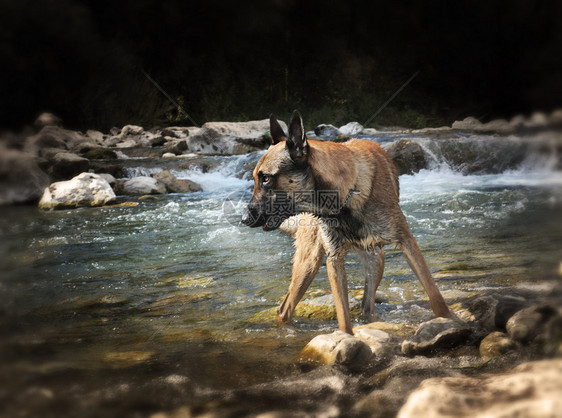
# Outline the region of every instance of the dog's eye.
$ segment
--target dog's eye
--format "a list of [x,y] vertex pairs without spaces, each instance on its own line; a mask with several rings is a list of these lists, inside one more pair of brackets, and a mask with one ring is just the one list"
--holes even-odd
[[262,187],[270,185],[273,179],[273,176],[271,175],[263,174],[263,175],[261,179],[261,183]]

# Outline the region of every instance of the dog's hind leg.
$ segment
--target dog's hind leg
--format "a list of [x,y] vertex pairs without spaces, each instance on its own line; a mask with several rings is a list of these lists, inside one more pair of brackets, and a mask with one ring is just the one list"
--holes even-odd
[[292,276],[291,283],[284,300],[277,310],[278,318],[278,322],[282,325],[291,321],[295,309],[299,301],[300,301],[316,275],[323,261],[324,255],[324,249],[321,235],[317,224],[311,215],[301,215],[300,219],[301,223],[294,235],[296,240],[295,243],[296,250],[293,261]]
[[351,323],[349,307],[347,279],[345,269],[345,250],[334,254],[328,254],[326,263],[328,276],[329,278],[337,315],[339,329],[350,334],[353,334]]
[[429,298],[431,307],[436,316],[441,317],[453,317],[443,297],[435,284],[428,267],[414,237],[408,232],[408,236],[399,244],[410,266],[422,284]]
[[358,253],[361,260],[365,277],[365,285],[362,303],[362,311],[369,322],[373,322],[378,319],[375,308],[375,297],[377,289],[382,279],[384,270],[385,254],[382,245],[378,245],[367,249],[358,249]]

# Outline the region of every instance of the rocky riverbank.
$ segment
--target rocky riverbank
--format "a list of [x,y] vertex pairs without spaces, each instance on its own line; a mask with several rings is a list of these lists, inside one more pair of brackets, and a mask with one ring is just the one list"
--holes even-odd
[[209,391],[199,403],[151,415],[155,418],[203,416],[222,417],[238,416],[291,417],[318,416],[383,417],[398,416],[403,418],[465,416],[500,417],[508,416],[545,417],[558,416],[562,403],[562,287],[558,280],[534,285],[525,284],[502,292],[492,291],[448,301],[458,317],[454,320],[438,318],[422,323],[416,328],[381,322],[355,327],[353,336],[338,331],[319,335],[310,341],[294,361],[300,370],[292,377],[242,389],[227,391]]
[[[101,200],[80,200],[78,204],[75,197],[69,196],[66,202],[60,195],[56,201],[49,200],[55,190],[68,190],[69,184],[62,186],[52,184],[61,181],[68,181],[83,173],[103,174],[101,181],[106,180],[116,195],[139,196],[150,194],[185,193],[202,190],[199,185],[175,178],[168,172],[156,176],[131,179],[125,176],[123,161],[133,158],[164,159],[185,158],[187,165],[205,167],[205,162],[196,158],[211,155],[236,155],[266,148],[269,143],[269,120],[234,123],[230,122],[210,122],[200,127],[171,127],[147,130],[140,126],[128,125],[121,128],[112,128],[108,134],[89,129],[84,133],[63,128],[60,119],[51,114],[42,114],[35,122],[34,127],[19,135],[7,134],[0,137],[0,205],[33,203],[43,199],[42,208],[94,206],[113,202],[113,198],[106,196]],[[549,115],[537,113],[527,118],[520,116],[509,121],[499,120],[483,124],[474,118],[469,118],[453,123],[451,127],[434,128],[415,131],[397,128],[390,129],[394,136],[405,136],[394,141],[387,148],[400,174],[412,174],[429,167],[431,157],[418,141],[411,139],[412,135],[423,138],[424,135],[441,138],[440,153],[443,160],[464,174],[500,172],[515,167],[531,154],[549,156],[554,159],[558,169],[562,170],[562,139],[558,132],[562,126],[562,111],[556,111]],[[339,128],[329,125],[321,125],[307,133],[309,137],[343,142],[351,137],[374,137],[382,133],[372,129],[366,129],[355,121]],[[494,143],[494,151],[483,148],[477,151],[465,137],[471,133],[491,133],[505,137],[502,147]],[[90,187],[83,180],[77,183],[86,188]],[[46,193],[47,185],[51,191]]]

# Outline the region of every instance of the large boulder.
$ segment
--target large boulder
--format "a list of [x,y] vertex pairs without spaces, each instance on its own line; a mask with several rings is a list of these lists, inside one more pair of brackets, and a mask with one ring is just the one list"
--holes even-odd
[[44,209],[57,209],[83,207],[100,206],[106,205],[113,202],[116,198],[115,194],[107,181],[102,177],[96,174],[90,173],[83,173],[67,181],[53,183],[45,189],[44,193],[39,203],[39,208]]
[[166,194],[166,189],[165,185],[159,182],[155,178],[146,176],[139,176],[120,182],[118,182],[115,188],[118,194],[129,195],[139,195],[162,194]]
[[413,174],[427,168],[427,163],[424,150],[419,143],[408,139],[400,139],[392,144],[387,150],[387,152],[393,161],[399,175],[406,174]]
[[37,202],[41,197],[45,188],[49,185],[49,178],[39,167],[35,158],[27,153],[12,149],[5,148],[0,144],[0,205],[28,203],[31,202]]
[[562,359],[554,359],[521,364],[510,371],[498,375],[474,377],[450,377],[426,379],[410,396],[398,414],[398,418],[441,417],[463,416],[495,418],[504,417],[559,417],[562,410]]
[[186,179],[179,179],[172,175],[169,171],[166,170],[152,175],[157,181],[165,185],[168,192],[173,193],[188,193],[202,191],[202,187],[198,184],[190,180]]

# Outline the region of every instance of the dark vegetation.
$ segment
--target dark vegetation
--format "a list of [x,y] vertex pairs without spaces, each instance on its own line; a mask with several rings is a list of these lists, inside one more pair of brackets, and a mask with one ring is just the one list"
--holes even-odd
[[179,113],[142,73],[149,73],[196,121],[264,119],[273,111],[283,119],[295,108],[300,108],[310,125],[322,122],[340,124],[355,120],[363,123],[407,80],[419,69],[419,75],[370,125],[437,126],[470,115],[486,119],[511,116],[518,112],[547,111],[559,106],[562,95],[562,3],[556,0],[526,1],[363,1],[279,0],[275,1],[169,0],[88,0],[0,0],[0,125],[16,129],[31,122],[43,110],[53,111],[70,127],[106,129],[132,122],[145,126],[192,123]]

